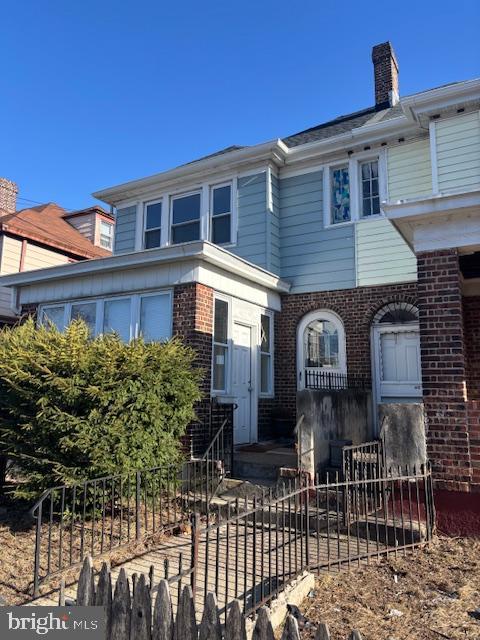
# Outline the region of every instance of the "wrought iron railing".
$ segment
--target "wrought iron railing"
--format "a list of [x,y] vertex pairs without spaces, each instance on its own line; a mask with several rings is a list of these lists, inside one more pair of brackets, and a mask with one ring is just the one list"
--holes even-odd
[[352,389],[367,391],[371,389],[371,379],[365,376],[360,376],[355,374],[339,373],[327,371],[320,371],[305,369],[305,386],[307,389],[320,390],[327,390],[338,391]]

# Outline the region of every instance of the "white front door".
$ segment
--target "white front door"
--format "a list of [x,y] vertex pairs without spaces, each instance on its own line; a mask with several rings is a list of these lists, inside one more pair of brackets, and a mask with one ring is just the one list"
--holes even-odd
[[238,323],[234,323],[233,338],[233,359],[232,392],[238,407],[234,413],[234,444],[245,444],[251,442],[252,422],[252,404],[253,396],[252,369],[252,331],[251,327]]
[[397,399],[415,399],[422,396],[420,345],[420,337],[418,327],[405,325],[398,326],[385,327],[377,326],[374,330],[374,339],[377,391],[378,402],[393,402]]

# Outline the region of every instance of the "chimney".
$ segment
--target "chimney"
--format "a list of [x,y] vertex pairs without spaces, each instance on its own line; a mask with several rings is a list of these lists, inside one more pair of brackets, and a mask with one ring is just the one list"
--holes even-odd
[[8,214],[15,213],[16,209],[16,201],[18,190],[18,186],[13,182],[5,178],[0,177],[0,216]]
[[396,105],[399,101],[398,80],[398,65],[395,53],[390,41],[381,44],[375,45],[372,50],[372,59],[374,67],[375,97],[375,106],[379,109],[385,108]]

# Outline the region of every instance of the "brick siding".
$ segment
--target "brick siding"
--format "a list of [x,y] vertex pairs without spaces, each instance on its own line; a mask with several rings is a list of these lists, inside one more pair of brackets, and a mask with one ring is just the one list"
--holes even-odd
[[467,361],[466,368],[467,393],[469,400],[480,400],[480,296],[473,297],[463,297],[464,329]]
[[326,309],[336,312],[342,320],[345,328],[348,373],[371,377],[371,323],[376,312],[390,302],[407,302],[417,305],[416,283],[404,283],[394,285],[366,287],[343,290],[286,295],[282,296],[282,312],[276,316],[275,329],[275,380],[276,398],[289,415],[295,416],[296,407],[297,369],[296,349],[298,324],[304,315],[315,310]]
[[466,353],[461,286],[461,276],[457,250],[443,250],[417,254],[418,280],[418,297],[420,317],[423,393],[428,426],[427,433],[427,448],[437,486],[444,489],[462,491],[468,490],[472,475],[470,455],[469,428],[467,421],[466,374]]

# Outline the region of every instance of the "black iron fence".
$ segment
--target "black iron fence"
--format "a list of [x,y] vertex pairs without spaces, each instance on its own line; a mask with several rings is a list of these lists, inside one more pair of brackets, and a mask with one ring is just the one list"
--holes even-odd
[[364,376],[360,376],[355,374],[339,373],[328,371],[311,370],[305,369],[305,386],[307,389],[320,390],[328,390],[337,391],[353,389],[367,391],[371,389],[371,378]]

